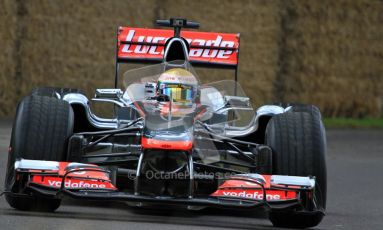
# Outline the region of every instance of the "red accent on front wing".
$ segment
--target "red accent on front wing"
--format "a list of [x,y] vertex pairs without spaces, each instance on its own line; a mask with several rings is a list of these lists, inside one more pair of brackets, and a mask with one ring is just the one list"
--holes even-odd
[[[81,166],[85,170],[80,171],[76,171],[69,174],[68,177],[87,178],[87,179],[92,178],[94,178],[102,180],[108,180],[110,179],[108,175],[104,172],[98,171],[90,171],[96,166],[98,165],[89,164],[85,164],[94,167],[92,168],[88,168],[91,170],[87,171],[87,167],[85,166]],[[57,170],[44,170],[44,173],[57,173],[60,177],[64,176],[67,172],[67,166],[72,163],[70,162],[59,162],[59,169]],[[27,171],[33,174],[34,173],[41,173],[42,171],[43,170],[31,169]]]
[[182,150],[187,151],[191,150],[193,144],[192,141],[166,141],[153,139],[142,137],[141,142],[141,146],[146,149],[158,149],[177,150]]
[[[59,174],[56,176],[45,176],[41,175],[42,171],[40,170],[29,170],[32,176],[31,182],[44,186],[55,188],[60,188],[62,181],[63,176],[66,174],[65,184],[65,188],[69,189],[78,188],[103,189],[118,190],[111,182],[109,176],[105,172],[97,171],[87,171],[87,167],[89,167],[89,170],[94,170],[97,165],[88,164],[79,166],[85,170],[75,171],[71,173],[67,174],[67,168],[72,162],[59,162],[59,170],[44,170],[44,173],[50,173]],[[34,175],[34,173],[38,173],[40,175]]]
[[[236,176],[234,176],[224,182],[211,196],[226,196],[241,197],[253,199],[262,200],[263,198],[263,194],[260,184],[249,182],[251,181],[235,180]],[[264,188],[266,192],[266,201],[273,201],[293,199],[297,198],[297,191],[287,191],[272,189],[270,187],[270,183],[271,175],[261,175],[265,181]],[[238,178],[243,178],[242,176]],[[251,180],[251,178],[248,179]]]
[[[107,180],[111,179],[109,177],[106,173],[97,171],[90,171],[82,170],[84,171],[79,171],[71,173],[68,175],[69,177],[88,178],[96,178],[102,180]],[[66,172],[66,167],[71,163],[69,162],[59,162],[59,174],[60,176],[64,176],[64,175],[67,171]],[[95,165],[87,164],[91,166],[97,166]],[[85,168],[86,170],[86,167]]]
[[[68,177],[65,181],[65,188],[68,189],[77,189],[81,188],[86,189],[84,188],[95,189],[104,189],[117,190],[117,189],[111,182],[107,181],[101,181],[89,179],[85,179],[72,178]],[[50,176],[40,176],[34,175],[31,181],[32,182],[41,185],[54,188],[61,188],[62,178],[58,177]]]
[[[222,190],[218,190],[212,194],[210,195],[213,196],[225,196],[240,197],[252,199],[261,200],[263,199],[263,193],[261,189],[220,189]],[[266,190],[266,200],[269,201],[287,200],[297,198],[297,193],[294,191],[271,190]]]
[[[260,186],[254,182],[255,183],[249,182],[251,181],[235,180],[236,176],[232,176],[232,177],[224,182],[219,188],[221,189],[225,189],[235,187],[244,187],[259,188]],[[270,183],[271,175],[262,175],[266,183],[264,185],[265,188],[270,188]],[[244,177],[240,177],[238,178],[242,178]],[[250,177],[249,180],[251,180]]]

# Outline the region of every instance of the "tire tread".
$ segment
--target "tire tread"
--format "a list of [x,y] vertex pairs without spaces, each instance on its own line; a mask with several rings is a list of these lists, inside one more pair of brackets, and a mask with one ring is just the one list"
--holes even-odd
[[[20,159],[62,161],[66,159],[67,141],[73,130],[73,112],[71,106],[65,101],[52,97],[33,95],[26,97],[19,103],[12,131],[11,144],[12,150],[9,154],[5,187],[15,193],[19,193],[18,187],[12,185],[15,183],[14,174],[14,163],[16,159]],[[53,211],[59,207],[61,200],[34,196],[31,198],[26,198],[10,194],[6,194],[6,199],[10,206],[20,210]]]
[[[282,114],[276,115],[271,119],[266,129],[266,142],[271,148],[273,152],[273,174],[280,175],[303,176],[316,176],[317,188],[321,192],[316,192],[316,196],[319,197],[319,208],[324,210],[326,206],[326,171],[325,158],[326,144],[324,126],[317,112],[309,112],[308,108],[314,108],[314,106],[310,107],[300,106],[302,110],[298,112],[292,111],[286,112]],[[283,212],[270,212],[270,219],[275,226],[294,227],[309,227],[317,225],[321,221],[322,217],[320,212],[316,215],[302,215]]]

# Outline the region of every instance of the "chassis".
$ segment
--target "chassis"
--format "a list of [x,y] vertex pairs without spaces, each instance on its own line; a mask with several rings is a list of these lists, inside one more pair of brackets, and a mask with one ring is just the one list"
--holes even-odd
[[[170,119],[160,122],[158,116],[152,116],[146,104],[137,98],[136,91],[129,90],[130,82],[125,82],[128,90],[112,89],[97,89],[93,102],[112,103],[115,107],[115,117],[110,119],[98,117],[92,112],[88,98],[78,90],[57,88],[39,88],[20,103],[14,123],[8,163],[5,194],[9,205],[19,209],[32,209],[52,211],[59,207],[63,195],[84,199],[127,201],[135,206],[150,205],[180,206],[192,209],[209,207],[239,209],[251,209],[263,206],[270,210],[270,219],[275,226],[290,227],[309,227],[317,225],[324,215],[326,190],[324,130],[319,110],[315,106],[279,104],[261,106],[254,112],[248,99],[237,83],[237,70],[235,81],[227,81],[223,91],[213,85],[200,87],[200,107],[189,116],[181,116],[177,122]],[[192,71],[188,63],[238,68],[239,35],[233,35],[233,46],[214,46],[214,42],[226,36],[218,34],[210,45],[195,44],[182,37],[181,28],[196,28],[199,24],[183,19],[158,20],[158,25],[174,27],[174,34],[163,45],[163,53],[154,57],[147,54],[138,58],[132,52],[120,53],[136,46],[160,46],[160,42],[155,44],[135,38],[131,30],[120,28],[117,52],[116,87],[118,83],[118,63],[128,61],[161,61],[160,66],[151,69],[162,69],[181,60]],[[187,56],[192,49],[216,49],[223,54],[234,55],[230,62],[212,58],[206,60]],[[62,129],[45,133],[44,144],[38,145],[35,137],[22,135],[20,130],[31,132],[25,123],[48,129],[64,124]],[[37,112],[32,108],[44,108],[54,103],[66,117],[65,122],[48,110]],[[33,113],[44,113],[48,120],[54,115],[57,119],[49,125],[33,120]],[[146,77],[148,71],[141,70],[128,74],[130,80],[144,72]],[[51,150],[44,156],[34,153],[42,148],[45,152],[47,142]],[[220,92],[221,97],[210,99],[211,91]],[[249,117],[245,125],[237,124]],[[30,116],[23,115],[29,107]],[[221,108],[212,108],[221,103]],[[232,95],[221,93],[231,91]],[[127,37],[120,38],[125,32]],[[293,141],[296,146],[291,148]],[[211,111],[206,115],[205,110]],[[58,150],[54,150],[55,143]]]

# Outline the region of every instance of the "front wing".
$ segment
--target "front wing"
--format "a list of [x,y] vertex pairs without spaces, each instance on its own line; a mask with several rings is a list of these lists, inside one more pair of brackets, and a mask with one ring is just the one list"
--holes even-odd
[[[307,207],[307,203],[313,203],[313,197],[315,185],[315,179],[308,177],[250,174],[236,174],[225,179],[215,192],[207,196],[201,197],[186,196],[181,198],[158,196],[148,196],[137,193],[131,193],[119,191],[112,182],[109,176],[109,172],[103,168],[96,165],[76,163],[20,159],[15,162],[15,167],[16,181],[27,177],[26,188],[40,195],[57,198],[66,195],[74,198],[96,200],[107,200],[126,201],[149,204],[157,204],[210,207],[244,209],[249,209],[264,206],[274,210],[281,210],[288,209],[301,210]],[[24,194],[10,193],[15,196]]]

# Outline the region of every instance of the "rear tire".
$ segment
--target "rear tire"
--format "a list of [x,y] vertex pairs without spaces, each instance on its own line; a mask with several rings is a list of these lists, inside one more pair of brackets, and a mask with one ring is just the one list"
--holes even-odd
[[322,219],[326,204],[326,164],[325,160],[326,148],[325,130],[321,120],[319,110],[311,109],[317,107],[300,107],[299,109],[274,116],[270,121],[266,129],[266,144],[272,148],[273,154],[273,174],[278,175],[305,176],[316,176],[315,200],[317,207],[313,210],[270,211],[269,218],[274,226],[301,228],[312,227],[318,225]]
[[[67,141],[73,131],[73,112],[71,106],[65,101],[51,97],[43,96],[36,96],[32,95],[26,97],[19,103],[14,122],[12,132],[5,185],[6,190],[12,192],[5,195],[6,199],[10,206],[17,209],[22,210],[53,211],[57,209],[61,203],[60,199],[36,196],[28,191],[24,191],[24,187],[22,182],[15,179],[14,164],[16,160],[21,158],[25,159],[38,160],[62,161],[66,159]],[[24,195],[30,195],[29,197]]]

